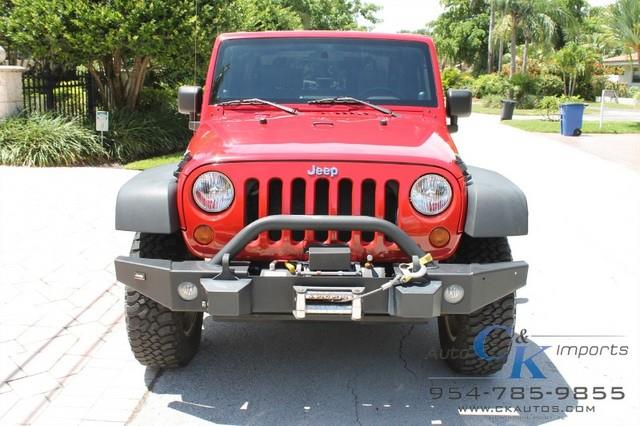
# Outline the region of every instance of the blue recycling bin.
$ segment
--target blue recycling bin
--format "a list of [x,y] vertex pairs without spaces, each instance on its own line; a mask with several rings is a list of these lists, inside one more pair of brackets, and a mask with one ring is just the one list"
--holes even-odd
[[581,103],[568,103],[560,105],[560,133],[565,136],[580,136],[582,132],[581,131],[583,120],[583,116],[585,105]]

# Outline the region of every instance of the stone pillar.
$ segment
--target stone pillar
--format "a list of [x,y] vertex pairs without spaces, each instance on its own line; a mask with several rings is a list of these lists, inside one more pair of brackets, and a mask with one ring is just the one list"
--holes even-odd
[[0,65],[0,120],[7,117],[15,114],[20,111],[23,107],[22,78],[22,73],[26,70],[24,67],[16,66],[4,66]]

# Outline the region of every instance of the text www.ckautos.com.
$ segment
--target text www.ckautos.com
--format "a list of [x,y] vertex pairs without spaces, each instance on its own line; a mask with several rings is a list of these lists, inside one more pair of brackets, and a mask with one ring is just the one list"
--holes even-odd
[[519,406],[515,406],[459,406],[458,411],[460,415],[486,415],[509,416],[516,416],[525,414],[574,413],[595,413],[595,406],[569,405],[525,405]]

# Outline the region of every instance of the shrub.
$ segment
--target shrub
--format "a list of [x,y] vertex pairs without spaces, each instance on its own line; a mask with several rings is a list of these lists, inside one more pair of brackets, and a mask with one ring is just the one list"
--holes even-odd
[[597,96],[601,96],[602,90],[606,88],[605,87],[607,83],[607,77],[603,75],[595,75],[591,77],[590,85],[591,83],[592,92]]
[[141,92],[139,101],[138,110],[143,111],[153,111],[162,110],[177,111],[177,91],[174,89],[170,89],[163,87],[144,87]]
[[539,101],[540,98],[537,96],[529,94],[521,96],[517,99],[517,107],[521,109],[533,109],[537,108]]
[[544,111],[544,114],[548,120],[554,121],[558,120],[560,105],[567,103],[579,103],[584,102],[582,98],[578,96],[546,96],[538,101],[537,108],[538,108]]
[[174,111],[166,109],[158,109],[154,111],[131,111],[124,109],[112,113],[110,131],[104,135],[112,159],[125,163],[154,156],[177,152],[185,149],[189,138],[188,124],[185,118],[179,115]]
[[100,143],[95,132],[85,127],[78,121],[62,117],[39,114],[34,114],[29,116],[25,115],[10,118],[0,124],[0,164],[22,166],[37,166],[41,167],[56,166],[68,166],[92,164],[96,164],[106,161],[107,153]]
[[142,90],[137,112],[124,109],[112,113],[110,131],[105,136],[107,147],[114,160],[124,163],[185,150],[190,136],[187,119],[177,113],[176,90],[160,86],[155,87],[146,87]]
[[536,94],[544,97],[549,96],[560,96],[563,92],[563,82],[561,78],[555,75],[551,74],[543,74],[538,77],[537,82],[537,90]]
[[500,108],[502,105],[502,101],[505,97],[498,95],[489,95],[482,98],[482,104],[484,107],[491,108]]
[[511,77],[510,82],[513,89],[513,96],[516,101],[521,102],[523,97],[537,94],[537,82],[538,84],[537,78],[528,74],[516,73]]
[[556,96],[545,96],[539,100],[538,104],[538,108],[544,111],[544,114],[547,119],[551,121],[556,121],[559,113],[560,97]]
[[627,84],[623,82],[617,82],[607,81],[605,82],[605,86],[604,88],[608,90],[615,90],[619,98],[620,97],[629,97],[630,95],[629,88]]
[[441,74],[441,78],[443,86],[443,90],[446,92],[450,88],[471,88],[473,85],[473,77],[468,73],[462,72],[455,68],[445,68]]
[[478,77],[473,84],[473,92],[475,97],[480,98],[491,95],[507,96],[511,87],[509,80],[498,74],[485,74]]

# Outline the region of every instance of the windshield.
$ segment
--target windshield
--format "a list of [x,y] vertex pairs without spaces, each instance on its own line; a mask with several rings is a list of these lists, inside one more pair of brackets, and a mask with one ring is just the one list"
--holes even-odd
[[314,38],[258,38],[229,40],[221,44],[217,57],[211,103],[218,103],[236,99],[258,98],[279,103],[305,103],[312,100],[333,97],[353,97],[377,104],[422,106],[435,107],[437,102],[430,55],[426,44],[417,42],[385,40]]

